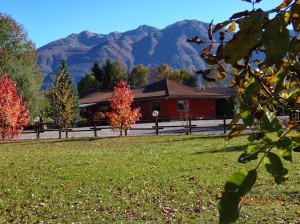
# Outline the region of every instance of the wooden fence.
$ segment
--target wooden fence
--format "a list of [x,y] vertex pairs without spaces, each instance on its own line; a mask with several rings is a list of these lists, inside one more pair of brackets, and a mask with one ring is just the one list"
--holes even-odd
[[[76,132],[93,132],[95,137],[99,137],[99,131],[107,129],[111,129],[107,125],[94,122],[89,122],[87,123],[80,123],[80,129],[76,128],[79,124],[76,124],[74,128],[70,128],[66,130],[64,130],[56,126],[52,123],[37,123],[29,129],[22,132],[22,134],[30,134],[35,133],[38,140],[40,137],[41,133],[52,132],[58,132],[60,139],[63,132],[68,139],[69,133]],[[190,120],[171,120],[174,121],[182,121],[187,124],[179,125],[166,125],[166,121],[162,124],[159,119],[153,122],[153,126],[149,127],[134,127],[129,130],[153,130],[157,136],[163,130],[168,130],[173,131],[170,129],[179,128],[183,128],[187,134],[191,134],[195,129],[200,129],[217,128],[223,130],[223,133],[226,134],[228,125],[225,120],[232,118],[224,116],[223,118],[215,119],[210,120],[223,120],[218,125],[206,126],[201,126],[193,124],[193,120],[189,119]],[[204,119],[208,121],[210,119]],[[125,136],[127,133],[125,130]]]

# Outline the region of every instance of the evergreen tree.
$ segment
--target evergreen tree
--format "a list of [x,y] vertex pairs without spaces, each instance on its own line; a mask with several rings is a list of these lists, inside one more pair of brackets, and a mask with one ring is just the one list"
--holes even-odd
[[78,121],[79,119],[79,105],[78,94],[77,87],[75,86],[73,78],[70,75],[68,67],[65,59],[62,59],[58,69],[58,74],[63,73],[65,73],[66,74],[63,81],[68,85],[71,90],[72,88],[72,90],[74,94],[75,99],[74,100],[74,109],[73,107],[75,117],[74,118],[74,122]]
[[91,68],[91,73],[100,84],[102,84],[104,78],[103,75],[102,68],[101,68],[99,63],[97,60],[93,65],[92,70]]
[[76,119],[77,114],[79,110],[77,112],[76,108],[78,108],[78,97],[76,96],[77,92],[74,91],[74,84],[72,80],[69,75],[65,60],[62,60],[58,70],[58,75],[52,75],[51,77],[54,83],[52,87],[47,90],[47,91],[52,109],[53,117],[54,122],[58,125],[59,129],[59,138],[61,138],[61,131],[70,128]]
[[106,90],[111,90],[113,87],[113,85],[111,85],[111,79],[113,72],[113,64],[111,60],[109,59],[107,59],[101,69],[101,77],[103,77],[102,81],[101,82],[101,89]]
[[77,85],[78,94],[81,96],[88,92],[88,91],[96,89],[100,89],[100,84],[98,80],[97,80],[93,74],[92,72],[91,74],[87,75],[78,82]]
[[111,59],[107,59],[104,64],[100,68],[99,62],[95,62],[92,67],[91,72],[93,74],[100,84],[100,89],[105,90],[112,90],[115,85],[122,79],[126,78],[127,69],[126,65],[119,61],[116,61],[112,62]]

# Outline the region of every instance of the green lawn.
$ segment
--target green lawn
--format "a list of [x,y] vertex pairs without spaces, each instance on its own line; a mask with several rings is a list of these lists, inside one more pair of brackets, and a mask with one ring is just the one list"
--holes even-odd
[[[217,223],[218,217],[217,204],[220,193],[227,177],[236,170],[243,168],[254,168],[258,161],[245,165],[237,163],[237,159],[246,143],[246,135],[229,141],[225,141],[226,136],[180,135],[166,135],[162,136],[130,137],[124,138],[84,138],[4,142],[0,143],[0,223],[12,222],[17,223],[30,223],[42,221],[49,223],[133,223],[164,223],[169,221],[173,223]],[[280,186],[274,184],[271,177],[263,167],[259,170],[259,179],[253,190],[249,195],[253,200],[242,205],[241,216],[239,223],[296,223],[300,218],[300,177],[300,153],[294,155],[294,163],[284,163],[290,173],[290,181]]]

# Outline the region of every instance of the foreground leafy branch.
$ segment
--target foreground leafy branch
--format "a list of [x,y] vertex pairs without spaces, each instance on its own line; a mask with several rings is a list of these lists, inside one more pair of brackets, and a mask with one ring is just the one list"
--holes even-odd
[[[246,163],[259,159],[257,166],[250,171],[244,170],[237,171],[227,179],[218,207],[220,214],[220,223],[233,223],[239,218],[240,204],[241,197],[245,196],[253,187],[257,179],[258,169],[262,163],[273,178],[276,184],[280,184],[288,179],[288,171],[284,166],[282,159],[288,162],[293,162],[292,154],[299,151],[300,146],[299,121],[286,121],[284,129],[281,122],[275,115],[284,111],[299,111],[300,105],[300,64],[299,60],[300,42],[297,32],[300,32],[300,0],[285,0],[278,6],[268,11],[264,11],[260,9],[255,9],[255,5],[261,0],[245,0],[252,4],[252,10],[235,13],[227,21],[214,25],[212,20],[208,30],[208,37],[211,43],[202,50],[201,55],[209,67],[204,70],[196,71],[196,74],[202,75],[205,80],[212,81],[223,79],[230,75],[232,76],[231,86],[237,90],[240,96],[240,112],[236,114],[229,126],[231,130],[228,136],[229,140],[239,135],[248,127],[257,127],[255,132],[249,135],[248,139],[249,143],[244,152],[237,161],[241,163]],[[208,44],[197,36],[186,41],[199,45]],[[239,29],[227,40],[225,34],[236,30],[237,24]],[[217,77],[212,77],[212,70],[217,70]],[[242,125],[236,125],[240,119],[244,121]],[[289,24],[294,28],[291,32],[288,28]],[[216,35],[219,31],[219,42]],[[230,72],[225,69],[230,67]],[[213,45],[217,45],[214,49]]]

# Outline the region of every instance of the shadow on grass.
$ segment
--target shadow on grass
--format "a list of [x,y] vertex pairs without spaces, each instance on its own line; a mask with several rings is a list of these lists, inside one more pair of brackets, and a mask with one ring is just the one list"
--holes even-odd
[[233,146],[220,149],[216,150],[210,150],[200,151],[193,154],[195,155],[199,155],[207,153],[219,153],[230,152],[241,151],[241,152],[245,150],[245,149],[248,145],[249,144],[245,144],[243,145]]
[[67,138],[58,139],[60,138],[54,139],[39,139],[41,140],[33,139],[27,139],[9,140],[1,142],[0,141],[0,145],[12,144],[27,145],[32,145],[32,144],[36,145],[49,143],[53,143],[62,142],[60,143],[67,142],[80,142],[93,141],[102,139],[104,138],[97,137],[99,138],[91,137],[78,137],[76,138]]
[[199,135],[188,135],[190,136],[182,139],[174,139],[166,141],[167,142],[175,142],[180,141],[178,142],[187,141],[199,140],[212,139],[224,139],[224,141],[227,137],[227,135],[223,134],[203,134]]
[[297,198],[300,199],[300,192],[298,191],[293,191],[289,192],[285,191],[283,193],[289,197],[297,199]]

